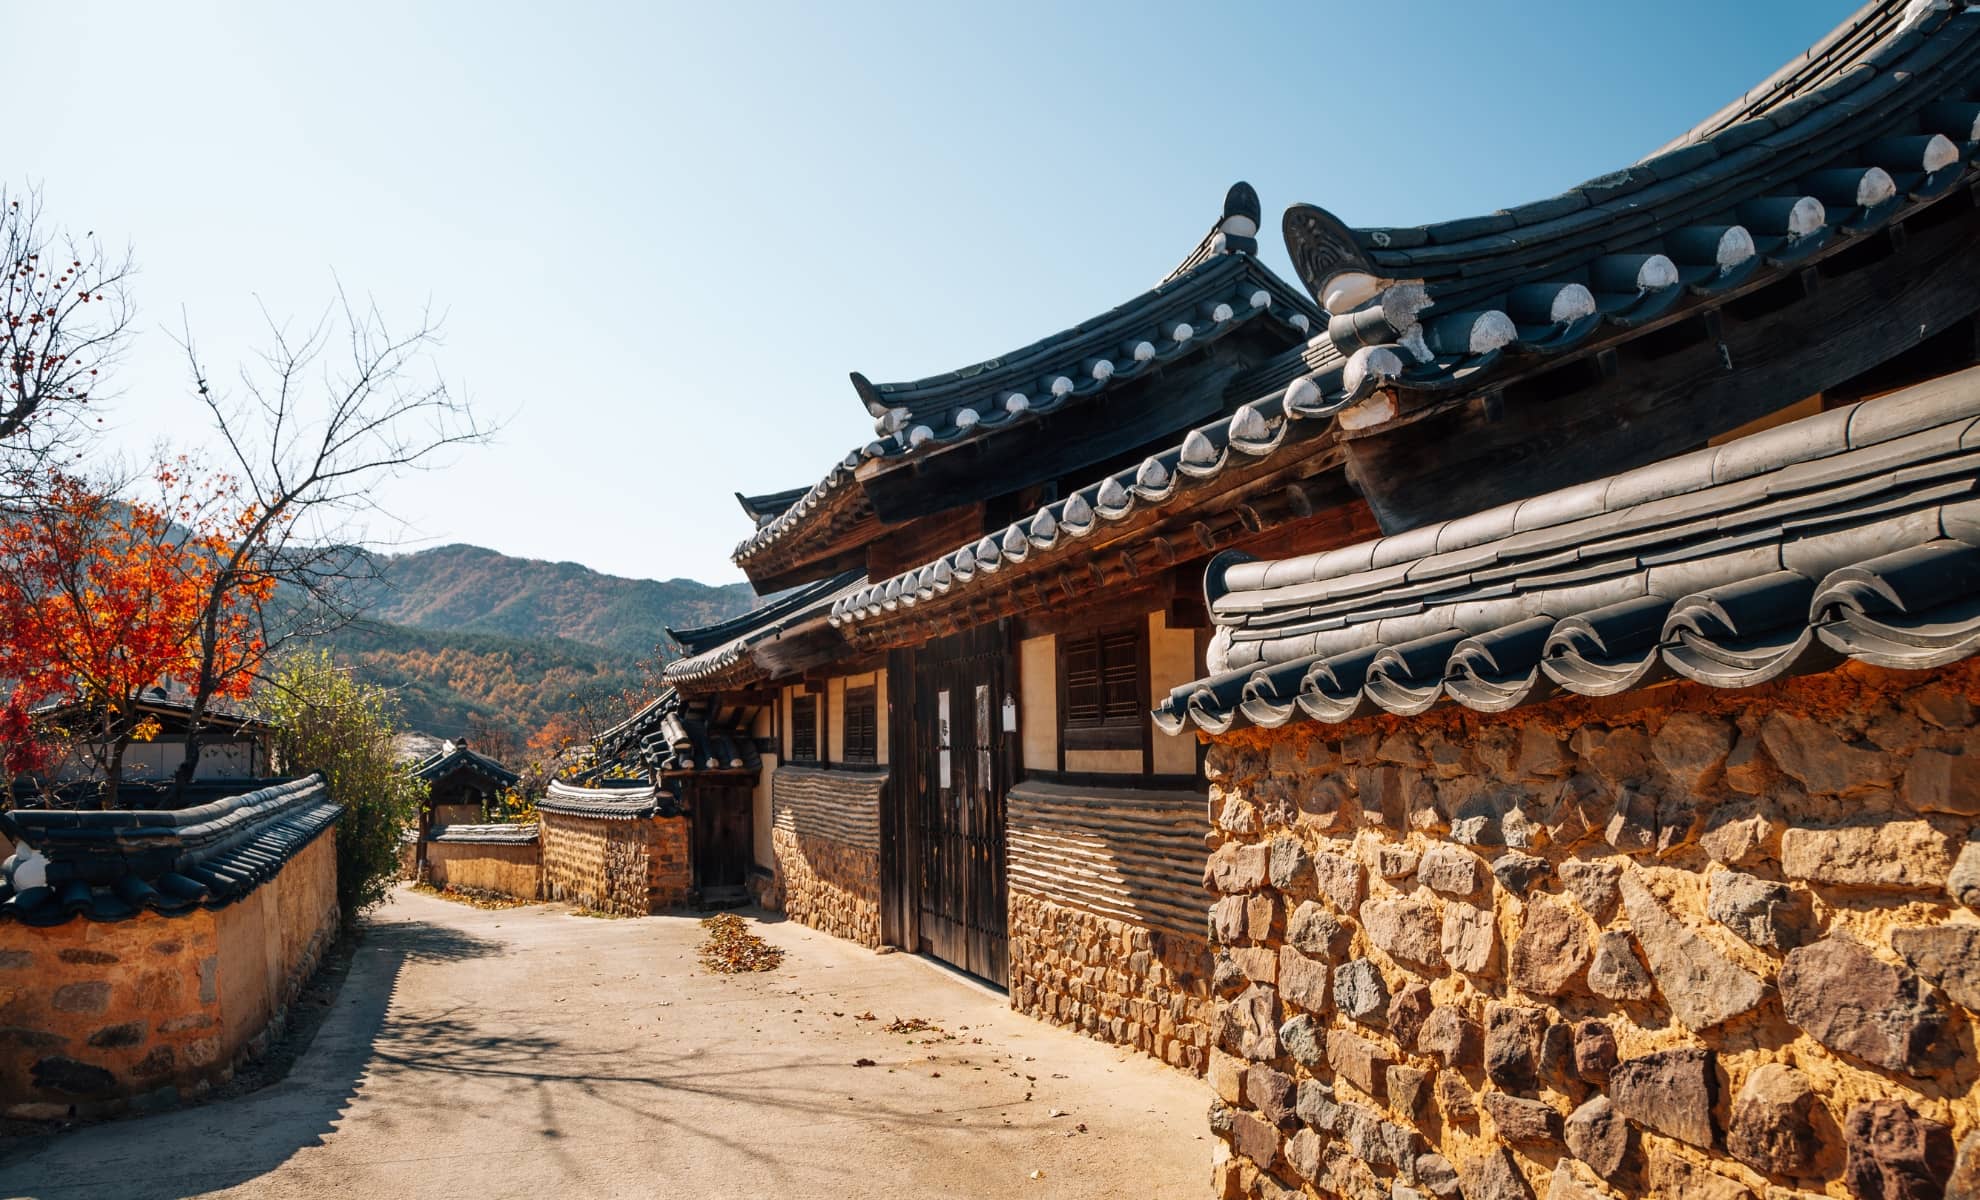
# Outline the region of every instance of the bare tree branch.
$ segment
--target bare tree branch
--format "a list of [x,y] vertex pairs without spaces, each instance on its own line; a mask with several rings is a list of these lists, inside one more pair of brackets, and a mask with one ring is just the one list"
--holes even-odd
[[126,286],[134,268],[128,249],[120,256],[107,254],[92,232],[77,237],[50,228],[42,215],[40,192],[31,188],[12,194],[0,189],[0,507],[13,507],[37,493],[50,467],[69,460],[95,423],[88,414],[104,397],[103,385],[125,349],[133,311]]
[[339,284],[333,302],[299,335],[262,309],[270,338],[253,363],[241,365],[237,397],[215,388],[187,326],[180,339],[196,389],[231,460],[225,469],[248,504],[200,625],[203,671],[195,692],[181,785],[193,776],[208,699],[230,672],[259,665],[216,662],[218,628],[227,594],[257,580],[277,583],[277,600],[261,609],[265,656],[298,639],[313,637],[349,623],[359,615],[360,588],[375,575],[377,557],[369,520],[392,520],[376,500],[380,485],[396,476],[443,466],[454,448],[486,443],[494,432],[433,368],[432,353],[440,344],[439,320],[428,310],[408,333],[395,333],[373,304],[356,305]]

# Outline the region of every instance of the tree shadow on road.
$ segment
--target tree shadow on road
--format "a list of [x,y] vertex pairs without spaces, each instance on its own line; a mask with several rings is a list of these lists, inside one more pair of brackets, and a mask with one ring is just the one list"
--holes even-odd
[[[853,1104],[844,1078],[832,1078],[838,1068],[854,1067],[846,1055],[793,1054],[788,1046],[769,1042],[737,1064],[732,1046],[724,1055],[733,1065],[714,1067],[696,1051],[677,1051],[646,1043],[603,1048],[579,1046],[542,1024],[541,1009],[452,1008],[398,1016],[377,1038],[374,1070],[377,1075],[428,1076],[429,1082],[401,1078],[402,1111],[416,1112],[425,1104],[459,1103],[469,1080],[491,1082],[503,1090],[503,1112],[535,1111],[536,1129],[517,1128],[518,1137],[535,1137],[532,1151],[557,1159],[572,1179],[585,1170],[559,1143],[573,1132],[563,1126],[563,1111],[581,1099],[610,1106],[635,1122],[617,1135],[636,1142],[667,1141],[678,1147],[706,1142],[723,1162],[753,1162],[771,1181],[792,1182],[778,1138],[765,1131],[856,1118],[860,1123],[884,1127],[888,1138],[913,1140],[917,1134],[952,1133],[959,1109],[929,1111],[915,1106],[905,1090],[886,1096],[865,1095]],[[740,1120],[709,1122],[705,1105],[685,1116],[678,1101],[687,1098],[735,1105]],[[804,1181],[815,1187],[820,1173],[850,1176],[853,1168],[835,1169],[811,1161]],[[1011,1121],[1012,1132],[1048,1127],[1049,1119]],[[847,1178],[843,1195],[859,1192],[859,1179]],[[372,1114],[371,1118],[391,1125],[391,1114]],[[985,1102],[990,1109],[1010,1108],[1010,1102]]]
[[357,1095],[387,1020],[402,970],[409,963],[451,963],[504,953],[505,945],[459,930],[415,920],[369,923],[336,1003],[337,1011],[318,1028],[314,1041],[282,1081],[244,1096],[156,1115],[109,1122],[57,1136],[6,1164],[4,1194],[47,1200],[92,1200],[111,1195],[133,1200],[178,1200],[242,1184],[275,1170],[303,1148],[321,1145]]

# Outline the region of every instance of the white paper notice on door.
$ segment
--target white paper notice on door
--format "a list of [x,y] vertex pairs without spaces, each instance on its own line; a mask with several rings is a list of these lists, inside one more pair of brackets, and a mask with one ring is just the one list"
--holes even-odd
[[938,786],[942,788],[952,788],[951,725],[951,692],[945,689],[938,693],[938,745],[939,753]]

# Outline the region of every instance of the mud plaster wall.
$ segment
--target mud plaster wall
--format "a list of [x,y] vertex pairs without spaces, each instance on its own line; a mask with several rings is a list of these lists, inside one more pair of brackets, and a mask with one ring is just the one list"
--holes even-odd
[[47,1119],[71,1114],[103,1115],[131,1107],[170,1105],[230,1078],[237,1063],[260,1054],[285,1024],[289,1005],[317,965],[337,930],[334,832],[325,832],[289,861],[277,876],[230,906],[170,918],[147,912],[121,923],[79,919],[48,928],[0,923],[0,1110],[11,1116]]
[[1216,1045],[1210,1061],[1218,1196],[1464,1196],[1469,1200],[1656,1196],[1775,1200],[1811,1195],[1899,1198],[1976,1195],[1975,1013],[1980,993],[1980,846],[1969,841],[1980,812],[1980,673],[1970,662],[1935,673],[1901,674],[1860,666],[1734,693],[1681,683],[1606,702],[1563,700],[1494,718],[1468,712],[1226,734],[1209,749]]
[[888,776],[886,770],[833,770],[782,765],[773,778],[773,842],[777,866],[776,887],[787,915],[803,924],[872,947],[880,946],[879,798]]
[[1013,1009],[1142,1052],[1194,1074],[1204,1071],[1210,1038],[1209,950],[1204,937],[1200,880],[1205,858],[1202,834],[1203,796],[1187,791],[1117,789],[1029,782],[1014,787],[1007,796],[1007,855],[1010,992]]
[[619,819],[585,817],[539,810],[543,892],[547,897],[618,915],[645,915],[688,904],[692,896],[689,827],[686,816]]
[[536,900],[541,892],[541,843],[519,845],[434,842],[428,845],[429,879],[433,886],[492,892],[524,900]]

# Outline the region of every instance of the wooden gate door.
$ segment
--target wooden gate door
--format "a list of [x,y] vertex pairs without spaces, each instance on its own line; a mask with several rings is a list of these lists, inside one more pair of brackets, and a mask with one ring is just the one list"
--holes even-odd
[[912,785],[903,789],[913,850],[918,851],[918,949],[1000,985],[1007,982],[1007,893],[1005,873],[1005,798],[1010,776],[1007,737],[1002,728],[1002,707],[1011,678],[1008,629],[1002,623],[929,643],[915,655],[912,742],[915,758]]
[[697,782],[692,827],[694,842],[694,872],[697,886],[705,893],[712,889],[745,888],[752,852],[752,798],[749,788],[732,785]]

